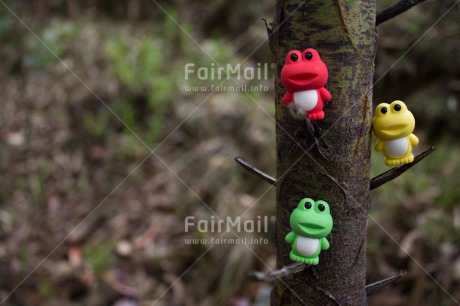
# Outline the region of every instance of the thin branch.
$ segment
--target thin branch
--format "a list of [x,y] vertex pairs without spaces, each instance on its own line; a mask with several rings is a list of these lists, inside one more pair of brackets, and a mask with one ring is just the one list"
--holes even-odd
[[272,185],[276,185],[276,179],[269,175],[263,172],[252,165],[245,161],[240,157],[235,157],[234,160],[246,170],[251,173],[254,174],[260,178],[261,178]]
[[315,137],[317,133],[317,131],[315,127],[312,122],[311,122],[309,118],[305,117],[305,122],[307,129],[310,134],[311,135]]
[[257,271],[249,274],[250,277],[258,281],[270,282],[280,278],[283,277],[302,271],[309,266],[301,263],[294,263],[289,265],[288,265],[278,270],[271,271],[266,273]]
[[429,149],[420,154],[415,157],[413,162],[395,167],[386,172],[385,172],[370,180],[370,190],[375,189],[388,182],[398,177],[402,174],[421,161],[436,149],[434,147],[430,147]]
[[269,27],[266,19],[265,18],[261,18],[262,21],[264,21],[268,36],[270,37],[272,35],[273,31],[273,23],[268,24],[271,26]]
[[366,285],[366,295],[369,296],[374,294],[379,290],[388,285],[394,282],[404,276],[407,273],[404,271],[402,271],[398,274],[393,276],[368,285]]
[[336,297],[334,296],[329,292],[319,287],[317,287],[315,288],[319,291],[329,299],[334,302],[337,306],[341,306],[342,305],[338,302]]
[[[294,103],[290,103],[289,105],[288,103],[288,109],[291,116],[298,122],[300,127],[303,129],[306,127],[307,133],[308,131],[309,136],[316,138],[321,137],[321,130],[315,122],[310,120],[305,114],[305,112],[298,108]],[[302,124],[304,123],[305,125]]]
[[401,14],[415,6],[427,0],[403,0],[377,14],[376,21],[376,26],[380,25],[380,24],[393,18]]

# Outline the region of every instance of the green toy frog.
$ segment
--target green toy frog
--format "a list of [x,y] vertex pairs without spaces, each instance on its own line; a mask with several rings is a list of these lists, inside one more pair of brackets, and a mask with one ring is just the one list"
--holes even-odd
[[328,241],[325,237],[331,232],[333,225],[333,221],[330,212],[329,206],[325,201],[319,200],[316,202],[309,198],[305,198],[300,201],[297,207],[292,213],[290,217],[290,224],[292,231],[285,236],[285,241],[291,245],[292,249],[290,253],[290,259],[293,261],[311,265],[317,265],[319,261],[319,255],[322,250],[327,250],[330,245]]

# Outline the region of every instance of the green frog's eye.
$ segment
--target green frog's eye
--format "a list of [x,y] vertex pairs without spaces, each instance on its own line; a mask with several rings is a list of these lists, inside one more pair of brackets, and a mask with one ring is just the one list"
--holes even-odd
[[387,107],[382,107],[380,111],[382,114],[386,114],[388,111]]
[[306,203],[305,201],[304,207],[307,209],[311,209],[312,205],[311,203],[307,201]]
[[323,204],[319,204],[318,206],[318,210],[322,212],[323,211],[325,210],[325,206]]
[[298,58],[298,55],[294,53],[290,56],[291,61],[296,62]]

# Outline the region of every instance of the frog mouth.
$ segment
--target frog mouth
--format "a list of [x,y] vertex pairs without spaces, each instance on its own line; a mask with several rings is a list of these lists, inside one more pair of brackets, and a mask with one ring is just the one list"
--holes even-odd
[[311,230],[315,230],[319,231],[324,229],[324,227],[320,225],[312,223],[300,223],[299,226],[303,229]]
[[394,124],[396,125],[392,125],[388,126],[388,129],[393,130],[398,129],[402,129],[406,127],[408,125],[406,124]]
[[407,124],[393,124],[395,125],[390,125],[384,129],[381,129],[385,132],[391,132],[400,131],[404,130],[407,126]]
[[292,75],[290,78],[292,80],[302,80],[309,79],[313,78],[317,76],[317,74],[315,73],[302,72],[302,73]]

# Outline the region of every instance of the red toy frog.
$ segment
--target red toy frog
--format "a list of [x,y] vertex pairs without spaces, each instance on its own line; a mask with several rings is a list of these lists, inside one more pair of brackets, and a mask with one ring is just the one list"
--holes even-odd
[[331,99],[331,95],[328,90],[324,87],[328,78],[328,71],[326,65],[321,59],[317,51],[310,47],[302,52],[295,50],[290,51],[287,55],[285,60],[285,64],[281,72],[281,81],[287,91],[283,98],[283,103],[287,105],[293,102],[299,108],[306,113],[309,119],[314,120],[320,120],[324,118],[323,103],[327,102]]

